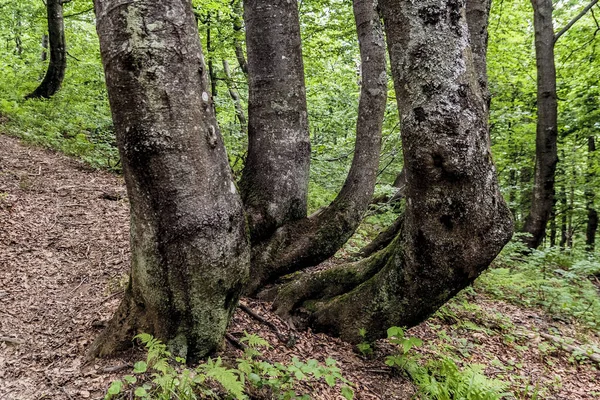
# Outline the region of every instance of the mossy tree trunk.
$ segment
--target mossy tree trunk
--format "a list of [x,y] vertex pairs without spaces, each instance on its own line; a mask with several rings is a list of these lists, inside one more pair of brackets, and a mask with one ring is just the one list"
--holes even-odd
[[[402,135],[406,177],[406,210],[402,229],[389,246],[357,264],[343,265],[332,270],[302,277],[282,288],[275,302],[275,308],[283,315],[301,316],[315,328],[353,342],[363,340],[358,334],[360,328],[366,328],[370,339],[382,337],[390,326],[411,326],[423,320],[470,283],[488,266],[512,235],[512,220],[508,209],[499,191],[493,162],[491,158],[487,116],[487,98],[483,92],[470,44],[464,0],[437,1],[383,0],[380,4],[383,16],[402,125]],[[319,281],[324,286],[317,292],[311,288]]]
[[[351,236],[358,226],[371,201],[376,181],[381,145],[381,134],[387,94],[387,78],[385,56],[385,43],[377,9],[377,2],[373,0],[356,0],[354,4],[354,12],[360,49],[362,68],[362,79],[356,133],[355,152],[350,170],[343,186],[336,198],[329,206],[309,217],[290,222],[280,227],[269,237],[253,245],[250,279],[246,292],[254,293],[268,283],[286,274],[318,264],[332,256]],[[249,62],[253,54],[249,46]],[[250,80],[252,81],[252,68],[250,68]]]
[[95,0],[97,26],[109,97],[131,208],[131,278],[124,299],[109,325],[93,345],[90,355],[105,355],[131,344],[132,336],[139,332],[147,332],[168,343],[174,353],[193,361],[208,354],[219,345],[248,275],[249,243],[242,202],[233,182],[221,136],[214,115],[201,48],[190,3],[170,0],[123,2],[115,0]]
[[63,4],[69,1],[61,0],[47,0],[46,4],[48,28],[48,35],[50,55],[50,59],[46,73],[40,85],[31,93],[25,97],[29,99],[36,98],[49,98],[55,94],[60,88],[64,79],[67,65],[67,60],[63,13]]

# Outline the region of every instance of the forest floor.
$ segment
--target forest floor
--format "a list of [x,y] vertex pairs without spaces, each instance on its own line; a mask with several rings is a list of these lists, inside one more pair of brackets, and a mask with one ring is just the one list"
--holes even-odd
[[[84,363],[85,352],[118,305],[126,283],[129,257],[128,204],[122,178],[106,172],[91,170],[84,164],[56,153],[23,145],[16,139],[0,135],[0,400],[103,398],[110,382],[130,372],[134,362],[144,358],[142,350],[132,350],[115,358]],[[486,377],[507,381],[511,394],[505,398],[588,399],[600,398],[600,375],[597,364],[587,358],[565,350],[547,336],[570,338],[575,346],[600,347],[599,334],[567,321],[554,318],[539,310],[522,308],[478,294],[467,293],[428,321],[408,331],[408,335],[422,339],[425,344],[414,351],[425,360],[454,355],[460,365],[483,364]],[[402,374],[385,365],[384,358],[395,350],[387,341],[372,344],[374,354],[365,358],[351,346],[329,337],[311,332],[293,332],[269,311],[269,304],[243,299],[245,305],[277,326],[284,335],[294,334],[296,341],[287,347],[268,326],[238,308],[228,332],[238,338],[245,332],[258,334],[270,342],[273,347],[263,352],[264,359],[286,363],[294,357],[304,360],[312,358],[322,362],[328,357],[335,359],[345,377],[355,383],[356,399],[408,399],[417,397],[417,387]],[[323,381],[305,384],[304,390],[316,399],[339,399],[339,388],[329,388]],[[226,341],[220,354],[224,359],[239,357],[239,351]]]

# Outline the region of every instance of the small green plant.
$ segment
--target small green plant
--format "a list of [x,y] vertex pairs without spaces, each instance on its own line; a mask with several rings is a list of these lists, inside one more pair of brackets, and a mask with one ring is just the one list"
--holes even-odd
[[225,366],[221,358],[209,359],[194,369],[186,368],[184,359],[172,356],[163,343],[147,334],[135,336],[147,347],[147,356],[145,361],[139,361],[134,364],[133,375],[125,375],[123,379],[111,382],[104,400],[112,400],[134,398],[153,400],[167,400],[175,398],[183,400],[208,399],[232,399],[241,400],[248,399],[248,390],[267,390],[273,399],[290,400],[306,400],[310,398],[307,394],[297,394],[295,387],[299,381],[317,381],[322,379],[331,387],[341,383],[341,395],[348,400],[353,399],[354,393],[351,387],[352,383],[342,376],[341,371],[336,365],[336,361],[330,358],[326,360],[324,365],[314,360],[303,362],[294,357],[289,364],[271,363],[263,359],[261,349],[269,346],[268,342],[259,336],[246,334],[241,340],[247,345],[243,357],[237,360],[236,368]]
[[366,333],[367,333],[366,329],[362,328],[359,329],[359,334],[363,340],[361,343],[357,344],[357,348],[364,357],[367,357],[372,355],[373,353],[373,349],[371,343],[369,343],[366,339]]
[[461,370],[455,360],[447,356],[437,359],[420,362],[420,357],[414,353],[414,349],[422,346],[423,342],[417,338],[406,336],[403,328],[393,327],[388,330],[388,340],[392,343],[397,345],[399,350],[398,354],[387,356],[386,361],[387,365],[398,369],[407,374],[417,386],[420,393],[430,399],[439,400],[456,400],[460,399],[477,400],[492,400],[502,398],[508,385],[501,381],[487,378],[483,373],[484,366],[477,364],[466,364]]

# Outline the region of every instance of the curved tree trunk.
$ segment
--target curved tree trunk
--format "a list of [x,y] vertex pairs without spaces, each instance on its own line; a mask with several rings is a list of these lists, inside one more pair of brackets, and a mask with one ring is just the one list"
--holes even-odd
[[255,245],[252,250],[253,255],[248,293],[253,293],[260,289],[264,284],[284,275],[321,262],[332,256],[352,235],[362,219],[371,201],[376,180],[381,146],[381,134],[387,94],[387,78],[385,56],[385,44],[377,10],[377,0],[357,0],[353,3],[361,54],[363,78],[360,95],[354,158],[344,185],[336,198],[328,207],[312,216],[286,225],[278,229],[272,237]]
[[352,342],[364,340],[358,334],[360,328],[368,328],[368,339],[383,337],[390,326],[411,326],[423,320],[459,291],[472,282],[490,263],[512,235],[512,219],[498,188],[494,165],[491,158],[487,116],[487,101],[481,90],[471,52],[463,2],[454,0],[439,1],[383,0],[381,4],[402,125],[402,135],[407,184],[405,221],[401,231],[388,247],[361,262],[357,274],[348,273],[356,264],[339,267],[336,280],[338,289],[305,295],[298,288],[290,295],[283,288],[274,305],[280,313],[303,311],[312,327]]
[[305,218],[307,211],[307,198],[310,155],[310,146],[298,10],[296,0],[245,0],[244,5],[244,16],[246,27],[246,40],[248,56],[247,65],[249,78],[248,123],[249,143],[248,154],[240,183],[240,188],[249,221],[251,240],[255,242],[272,234],[276,228],[287,222]]
[[46,2],[50,55],[50,59],[47,71],[40,85],[31,93],[26,96],[27,99],[36,98],[49,98],[57,92],[60,88],[64,78],[67,64],[66,57],[66,48],[64,27],[63,14],[63,8],[64,0],[47,0]]
[[125,3],[115,0],[95,0],[97,26],[113,118],[131,207],[131,278],[124,299],[109,325],[93,345],[89,355],[105,355],[131,344],[132,336],[139,332],[149,333],[168,343],[174,353],[192,362],[214,350],[220,343],[248,274],[249,246],[242,203],[233,182],[223,144],[212,109],[203,57],[190,3],[170,0],[159,1],[143,0]]
[[526,219],[523,231],[532,236],[522,238],[529,248],[537,248],[545,238],[546,226],[553,208],[555,191],[555,173],[558,160],[557,151],[557,111],[556,74],[554,54],[554,34],[552,18],[552,0],[531,0],[534,11],[535,44],[536,52],[537,76],[537,109],[538,117],[536,133],[536,156],[534,185],[530,212]]

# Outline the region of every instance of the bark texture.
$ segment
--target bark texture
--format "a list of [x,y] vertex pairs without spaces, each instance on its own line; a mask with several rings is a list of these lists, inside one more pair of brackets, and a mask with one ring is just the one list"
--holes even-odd
[[247,291],[253,293],[260,289],[264,284],[284,275],[321,262],[332,256],[352,235],[362,219],[372,198],[377,175],[381,145],[381,133],[387,93],[387,78],[385,56],[385,47],[382,29],[377,11],[377,2],[373,0],[356,0],[353,4],[361,55],[363,78],[360,95],[355,150],[350,171],[340,192],[336,198],[327,208],[307,218],[287,224],[277,230],[272,237],[254,246],[250,281]]
[[248,217],[252,241],[255,242],[272,234],[276,228],[287,222],[305,218],[307,211],[307,197],[310,155],[310,146],[298,9],[296,0],[276,0],[272,1],[246,0],[244,4],[244,18],[246,27],[247,65],[249,78],[248,123],[249,143],[248,154],[240,183],[240,188]]
[[[287,295],[284,288],[275,303],[275,308],[284,314],[290,309],[297,310],[301,304],[312,327],[352,342],[364,340],[358,335],[359,328],[368,328],[368,339],[383,337],[390,326],[411,326],[420,322],[475,279],[490,263],[512,235],[512,219],[498,188],[494,165],[491,159],[486,100],[478,81],[469,41],[464,0],[439,1],[383,0],[380,4],[384,20],[398,104],[402,122],[402,136],[407,185],[405,219],[401,231],[388,247],[362,262],[362,269],[369,272],[339,291],[332,293],[323,291],[308,299],[302,296]],[[344,272],[353,266],[337,267]]]
[[139,332],[147,332],[168,343],[174,353],[192,362],[214,350],[220,343],[248,274],[249,244],[241,199],[233,182],[221,136],[214,116],[200,44],[190,3],[171,0],[125,2],[118,0],[95,0],[97,25],[110,102],[131,208],[131,278],[124,299],[108,327],[93,345],[89,355],[105,355],[131,344],[132,336]]
[[537,105],[536,154],[534,182],[530,212],[524,224],[523,231],[532,235],[523,239],[529,248],[537,248],[545,238],[546,226],[553,208],[555,192],[555,173],[558,160],[557,151],[557,136],[558,132],[557,115],[556,72],[554,54],[554,34],[552,16],[553,8],[551,0],[532,0],[534,12],[534,22],[537,74]]
[[40,85],[31,93],[26,96],[27,99],[38,98],[49,98],[59,90],[62,84],[65,74],[67,64],[66,57],[66,47],[63,14],[63,0],[47,0],[46,4],[50,53],[50,59],[46,73]]

